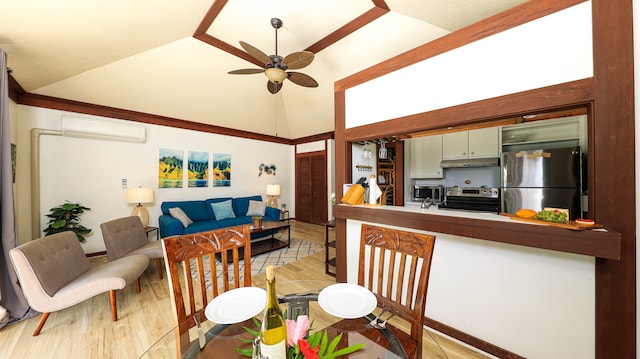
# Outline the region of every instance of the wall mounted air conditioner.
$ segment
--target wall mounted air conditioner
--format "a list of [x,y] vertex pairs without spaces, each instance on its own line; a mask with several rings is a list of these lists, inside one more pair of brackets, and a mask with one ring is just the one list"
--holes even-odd
[[62,127],[61,131],[63,136],[76,137],[92,139],[115,141],[139,143],[145,143],[146,139],[146,132],[145,127],[97,119],[82,118],[62,115]]

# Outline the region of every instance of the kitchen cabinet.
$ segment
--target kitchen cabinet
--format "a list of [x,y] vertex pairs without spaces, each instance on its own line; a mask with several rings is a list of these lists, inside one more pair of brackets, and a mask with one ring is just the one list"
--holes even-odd
[[442,140],[442,160],[477,158],[498,157],[499,150],[498,127],[491,127],[474,130],[463,131],[444,134]]
[[443,178],[443,170],[440,164],[442,160],[442,153],[443,135],[434,135],[432,136],[427,136],[414,138],[404,141],[409,144],[410,158],[410,170],[409,168],[410,178]]

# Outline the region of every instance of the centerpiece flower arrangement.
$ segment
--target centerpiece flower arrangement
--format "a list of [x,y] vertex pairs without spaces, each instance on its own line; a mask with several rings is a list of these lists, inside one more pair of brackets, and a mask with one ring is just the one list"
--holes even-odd
[[[287,329],[287,359],[331,359],[352,353],[364,347],[364,344],[357,344],[336,350],[343,334],[337,335],[330,343],[326,331],[320,331],[310,334],[311,324],[309,317],[305,315],[299,315],[295,321],[288,319],[285,322]],[[252,349],[239,349],[238,347],[237,351],[245,356],[252,357]],[[259,332],[245,327],[248,332],[255,336],[259,336]],[[256,324],[260,324],[256,319]]]

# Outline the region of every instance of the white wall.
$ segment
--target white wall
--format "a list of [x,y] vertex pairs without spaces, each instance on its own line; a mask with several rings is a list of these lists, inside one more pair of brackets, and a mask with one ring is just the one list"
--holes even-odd
[[[437,237],[427,302],[427,316],[527,358],[593,358],[595,354],[595,309],[594,258],[565,254],[436,233]],[[383,76],[346,91],[346,123],[348,128],[516,92],[593,76],[592,61],[591,2],[586,2]],[[347,221],[347,272],[349,281],[355,281],[357,250],[361,221]],[[555,56],[534,56],[541,53]]]
[[[425,316],[528,358],[593,358],[595,331],[594,258],[590,257],[492,242],[438,233],[434,233],[384,225],[388,227],[435,235],[436,241],[432,262]],[[347,282],[357,283],[359,243],[361,224],[366,222],[347,220]]]
[[401,69],[345,91],[345,127],[349,128],[466,103],[593,76],[591,22],[591,3],[587,1],[578,5],[475,42]]
[[[153,125],[138,124],[146,128],[147,140],[145,144],[138,144],[47,135],[41,136],[40,146],[41,194],[41,229],[47,226],[46,214],[49,209],[67,200],[80,203],[92,209],[81,216],[82,224],[94,230],[83,245],[86,254],[105,250],[99,225],[105,221],[129,215],[134,206],[125,203],[125,192],[120,181],[125,177],[129,187],[150,187],[154,189],[155,202],[146,205],[150,214],[150,225],[157,226],[161,202],[169,200],[181,200],[260,195],[266,200],[265,190],[267,183],[281,184],[279,203],[286,202],[292,217],[295,213],[294,203],[293,158],[293,146],[212,134]],[[232,168],[231,187],[186,188],[186,178],[183,188],[158,188],[158,160],[160,147],[185,151],[186,162],[187,150],[231,154]],[[60,130],[61,116],[67,112],[19,105],[18,143],[20,155],[19,164],[23,169],[30,167],[30,128]],[[20,205],[30,203],[30,174],[22,174],[19,195]],[[20,211],[20,242],[31,240],[30,216]],[[258,177],[260,163],[276,164],[276,176],[264,174]],[[76,117],[96,118],[88,115],[72,114]],[[112,119],[105,119],[117,122],[130,122]]]

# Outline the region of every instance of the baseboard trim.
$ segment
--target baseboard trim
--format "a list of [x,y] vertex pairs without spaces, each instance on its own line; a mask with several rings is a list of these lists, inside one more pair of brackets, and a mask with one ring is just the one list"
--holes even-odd
[[424,325],[446,335],[465,343],[482,351],[500,358],[511,359],[526,359],[526,358],[516,354],[478,338],[477,338],[459,330],[449,326],[427,317],[424,317],[423,322]]

